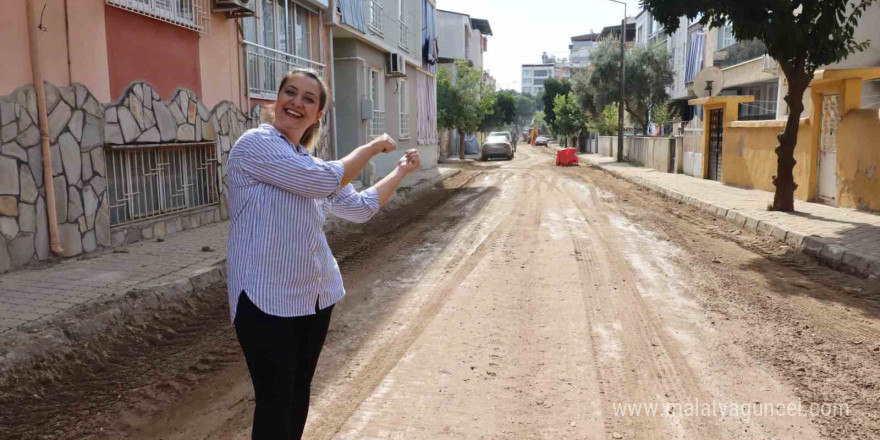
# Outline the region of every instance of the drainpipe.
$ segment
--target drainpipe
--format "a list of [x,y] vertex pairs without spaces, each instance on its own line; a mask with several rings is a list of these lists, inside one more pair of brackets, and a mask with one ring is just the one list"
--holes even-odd
[[[364,92],[363,97],[366,97],[369,90],[369,72],[368,65],[365,59],[361,57],[342,57],[338,58],[333,58],[334,61],[360,61],[363,69],[364,79]],[[366,130],[365,133],[367,134],[366,138],[369,138],[369,135]],[[360,101],[358,104],[358,108],[360,108]]]
[[30,55],[34,87],[36,96],[38,115],[38,122],[40,133],[44,175],[44,185],[46,192],[46,203],[50,240],[50,247],[52,252],[59,255],[63,252],[58,236],[58,224],[53,181],[53,173],[51,156],[45,93],[39,51],[39,44],[37,31],[38,27],[34,14],[34,0],[27,0],[27,19]]

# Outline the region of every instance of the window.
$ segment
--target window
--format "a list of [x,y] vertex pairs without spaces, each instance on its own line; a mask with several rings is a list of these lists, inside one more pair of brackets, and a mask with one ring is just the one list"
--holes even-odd
[[535,79],[534,81],[534,85],[539,86],[543,86],[545,82],[545,79],[541,78],[543,79]]
[[[535,70],[533,75],[537,78],[545,78],[550,76],[548,70]],[[537,79],[536,82],[537,84]]]
[[106,0],[107,4],[183,27],[205,33],[209,32],[210,14],[204,11],[210,11],[209,0]]
[[718,40],[716,50],[720,50],[728,47],[736,43],[736,40],[733,35],[732,26],[727,25],[717,30]]
[[399,130],[401,139],[409,139],[411,135],[409,112],[409,106],[407,88],[407,82],[404,80],[398,80],[398,98],[399,120],[400,125]]
[[105,149],[107,188],[111,225],[118,225],[220,203],[219,190],[220,186],[217,170],[216,145],[213,141],[175,145],[166,145],[155,147],[129,146]]
[[644,39],[644,28],[643,26],[639,26],[637,29],[637,34],[636,41],[638,42],[642,42]]
[[532,82],[530,78],[525,78],[522,80],[522,84],[525,86],[529,86],[533,83]]
[[254,4],[257,8],[257,16],[243,19],[244,43],[247,55],[248,85],[252,96],[264,99],[274,99],[279,79],[284,72],[294,68],[311,68],[323,75],[324,65],[312,60],[312,55],[317,56],[317,38],[312,27],[318,16],[307,8],[291,0],[255,0]]
[[243,20],[244,37],[247,42],[254,43],[308,60],[312,59],[313,34],[312,23],[315,14],[305,7],[290,0],[261,0],[257,2],[258,10],[257,17],[248,17]]

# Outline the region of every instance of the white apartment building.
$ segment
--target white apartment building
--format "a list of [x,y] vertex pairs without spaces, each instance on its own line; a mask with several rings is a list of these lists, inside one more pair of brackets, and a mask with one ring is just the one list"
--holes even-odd
[[555,64],[549,63],[547,64],[522,64],[522,72],[521,93],[534,96],[538,96],[544,92],[544,82],[549,78],[555,78]]
[[570,37],[571,43],[569,47],[570,54],[569,58],[572,68],[585,68],[590,66],[590,58],[592,51],[599,41],[599,33],[592,33]]

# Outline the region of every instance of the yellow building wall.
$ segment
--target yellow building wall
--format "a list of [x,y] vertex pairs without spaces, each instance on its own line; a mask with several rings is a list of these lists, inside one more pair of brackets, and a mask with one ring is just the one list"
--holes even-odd
[[838,200],[839,206],[865,210],[880,211],[880,144],[876,143],[880,136],[880,112],[876,109],[859,109],[848,112],[840,123],[838,136],[837,169],[839,195]]
[[[777,136],[784,129],[785,121],[735,121],[725,128],[722,155],[722,182],[729,185],[745,188],[752,188],[775,192],[775,187],[772,182],[772,176],[777,175],[777,158],[775,149],[778,144]],[[802,119],[799,129],[797,145],[795,149],[795,158],[797,162],[793,171],[795,183],[799,184],[794,197],[803,200],[808,200],[811,145],[811,126],[808,119]]]
[[[104,10],[105,6],[104,0],[78,0],[65,2],[60,1],[34,2],[34,16],[38,21],[42,13],[42,22],[47,31],[36,32],[39,38],[44,80],[59,86],[78,82],[83,84],[102,102],[107,102],[110,98]],[[0,5],[0,59],[5,60],[0,77],[0,95],[9,94],[18,87],[33,83],[29,47],[26,13],[27,0],[2,0]]]
[[243,71],[242,48],[239,42],[238,33],[235,20],[229,19],[225,13],[213,13],[211,19],[211,32],[200,36],[199,51],[202,98],[204,103],[211,108],[221,101],[226,100],[235,103],[241,110],[246,111],[245,88],[241,73]]

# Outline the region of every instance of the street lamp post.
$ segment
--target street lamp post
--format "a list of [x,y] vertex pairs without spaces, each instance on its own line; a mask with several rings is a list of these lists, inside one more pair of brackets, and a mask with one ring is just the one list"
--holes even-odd
[[623,162],[624,128],[624,108],[625,86],[625,45],[627,28],[627,3],[617,0],[607,0],[616,3],[624,5],[624,17],[622,21],[620,44],[621,57],[620,74],[620,93],[618,109],[618,128],[619,130],[618,139],[617,162]]

